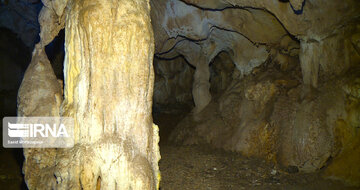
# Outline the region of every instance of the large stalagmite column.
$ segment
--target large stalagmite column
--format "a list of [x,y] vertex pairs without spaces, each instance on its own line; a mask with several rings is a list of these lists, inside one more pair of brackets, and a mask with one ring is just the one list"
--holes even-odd
[[[39,165],[35,175],[31,174],[29,169],[25,175],[29,188],[34,189],[45,188],[48,183],[48,189],[158,189],[160,178],[158,163],[160,157],[158,145],[158,126],[153,125],[151,113],[154,75],[152,66],[154,46],[152,27],[150,21],[150,6],[148,0],[105,0],[101,1],[85,0],[69,0],[66,5],[65,17],[66,51],[64,66],[65,79],[64,100],[60,108],[60,115],[75,118],[75,146],[71,149],[58,149],[53,152],[51,158],[55,158],[54,163],[44,167]],[[44,1],[56,10],[55,6],[67,1],[56,0],[51,3]],[[37,162],[26,162],[24,168],[34,168]],[[41,149],[34,153],[32,157],[44,157]],[[35,182],[42,182],[41,187]]]
[[[106,189],[156,189],[158,170],[157,162],[159,158],[156,139],[156,129],[152,127],[152,118],[151,113],[154,75],[152,66],[154,46],[154,42],[150,18],[150,6],[148,1],[142,0],[101,1],[85,0],[74,0],[68,4],[69,11],[65,23],[66,38],[65,43],[66,47],[65,68],[65,101],[63,105],[63,115],[75,118],[75,145],[77,149],[74,153],[78,160],[71,160],[75,167],[68,165],[60,166],[60,179],[64,178],[73,184],[80,183],[81,188],[92,189],[96,186]],[[65,151],[65,159],[73,157],[72,153]]]

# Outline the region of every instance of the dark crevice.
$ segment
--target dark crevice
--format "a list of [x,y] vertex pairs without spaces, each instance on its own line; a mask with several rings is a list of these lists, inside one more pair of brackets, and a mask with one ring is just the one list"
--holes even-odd
[[54,40],[45,47],[45,51],[50,62],[53,68],[55,74],[58,79],[64,80],[63,65],[65,54],[65,49],[64,45],[65,41],[65,31],[63,28],[59,33],[54,39]]
[[290,5],[295,14],[299,15],[303,13],[304,5],[305,7],[306,0],[303,0],[301,8],[302,9],[296,10],[290,2]]
[[[96,190],[100,190],[101,188],[101,178],[100,175],[97,179],[96,188]],[[116,187],[116,186],[115,185],[115,187]]]
[[260,8],[249,6],[243,6],[233,5],[229,6],[224,4],[224,7],[220,8],[209,8],[198,6],[200,5],[192,4],[187,2],[181,1],[187,5],[200,9],[206,11],[215,11],[213,12],[219,11],[223,11],[227,9],[251,9],[264,10],[266,9]]

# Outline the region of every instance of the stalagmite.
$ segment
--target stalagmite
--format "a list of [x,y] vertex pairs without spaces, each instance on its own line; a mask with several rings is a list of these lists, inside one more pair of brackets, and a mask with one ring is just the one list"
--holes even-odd
[[196,114],[200,112],[208,105],[211,100],[210,87],[210,72],[208,64],[202,55],[199,61],[196,65],[196,70],[195,70],[193,86],[192,92],[195,105],[193,112]]
[[[161,131],[164,159],[161,168],[164,174],[175,173],[176,181],[173,175],[166,175],[161,185],[162,189],[188,189],[184,182],[184,176],[177,173],[184,166],[192,170],[202,164],[189,164],[185,162],[173,162],[167,166],[166,159],[180,159],[177,145],[173,147],[171,143],[186,145],[204,145],[235,152],[248,157],[267,161],[272,171],[261,170],[261,175],[233,175],[234,179],[219,180],[225,167],[221,167],[199,157],[190,160],[204,163],[206,169],[201,171],[209,180],[188,180],[215,189],[232,189],[250,188],[257,184],[269,189],[287,187],[293,176],[299,186],[318,185],[317,177],[336,179],[351,185],[360,186],[360,8],[360,2],[356,0],[333,1],[321,0],[104,0],[20,0],[15,1],[2,0],[0,6],[0,25],[7,25],[30,47],[35,46],[31,60],[18,93],[18,116],[53,116],[74,118],[74,147],[57,149],[24,148],[25,160],[23,170],[25,181],[29,189],[159,189],[160,175],[158,163],[160,158],[158,127],[153,124],[152,110],[157,123],[163,127]],[[20,66],[7,54],[4,59],[0,51],[0,59],[5,61],[0,79],[15,78],[12,73],[16,73],[19,80],[26,65]],[[4,87],[0,94],[0,108],[5,107],[10,87],[15,83],[0,81]],[[250,182],[238,188],[230,183],[240,178]],[[33,2],[42,6],[41,10],[30,9]],[[64,45],[55,53],[57,39]],[[0,34],[0,40],[11,43],[7,36]],[[34,34],[39,34],[41,40],[35,45]],[[227,166],[234,165],[223,158],[214,160],[223,161]],[[185,153],[193,157],[194,147],[185,147],[192,151]],[[10,69],[20,67],[18,71],[5,73]],[[171,148],[176,149],[176,153],[168,156]],[[29,10],[19,14],[29,3]],[[200,178],[198,171],[190,174]],[[39,12],[38,23],[33,20]],[[316,181],[310,182],[311,176],[316,177]],[[16,11],[4,17],[5,12]],[[11,93],[15,94],[16,87],[12,87]],[[240,168],[228,168],[237,172]],[[175,184],[179,178],[183,183]]]
[[[73,117],[75,121],[74,132],[75,146],[70,149],[36,149],[24,150],[26,159],[24,166],[25,177],[28,189],[158,189],[160,178],[158,163],[160,157],[158,145],[158,127],[152,123],[151,112],[154,76],[152,64],[154,49],[154,41],[150,17],[150,8],[149,1],[136,0],[114,1],[68,0],[70,1],[44,1],[44,6],[39,18],[41,26],[41,40],[34,51],[32,65],[45,64],[46,68],[42,73],[33,72],[33,67],[29,67],[27,72],[35,76],[42,74],[43,80],[33,80],[25,77],[19,92],[19,115],[26,116],[33,116],[37,115]],[[65,79],[64,100],[61,106],[60,83],[54,89],[49,85],[41,86],[50,93],[42,95],[53,103],[49,104],[36,96],[31,96],[27,90],[31,86],[43,84],[53,84],[55,76],[45,55],[44,48],[56,35],[63,25],[65,20],[65,43],[66,51],[64,67]],[[38,109],[32,109],[30,102],[35,104]],[[48,72],[52,79],[44,80]]]
[[[62,100],[61,84],[57,80],[49,61],[45,53],[44,47],[37,43],[33,52],[32,60],[26,72],[18,93],[18,116],[20,117],[27,116],[25,117],[38,116],[36,117],[45,116],[49,116],[59,117],[60,107]],[[57,181],[52,177],[54,170],[55,164],[56,150],[52,148],[45,149],[31,148],[24,148],[24,152],[25,160],[23,170],[24,175],[25,173],[25,180],[29,189],[46,189],[54,185]]]

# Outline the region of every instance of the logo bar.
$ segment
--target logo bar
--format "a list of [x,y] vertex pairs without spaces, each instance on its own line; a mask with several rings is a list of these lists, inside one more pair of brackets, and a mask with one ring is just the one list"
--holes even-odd
[[72,118],[66,117],[4,117],[3,120],[3,146],[6,148],[69,148],[73,147],[74,143],[73,133],[74,121]]

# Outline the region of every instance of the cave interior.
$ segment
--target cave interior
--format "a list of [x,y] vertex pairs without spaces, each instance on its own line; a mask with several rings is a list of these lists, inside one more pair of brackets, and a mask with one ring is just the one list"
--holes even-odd
[[[153,64],[154,75],[152,103],[153,122],[159,126],[161,160],[159,166],[161,174],[160,189],[356,189],[360,187],[360,3],[355,0],[338,1],[312,0],[259,0],[255,1],[239,0],[150,0],[150,14],[154,41]],[[18,92],[31,59],[33,50],[40,41],[46,39],[41,30],[56,30],[53,38],[44,47],[55,75],[64,91],[66,52],[67,27],[48,29],[38,20],[42,7],[49,7],[49,0],[0,1],[0,117],[18,115]],[[1,148],[0,175],[0,186],[10,189],[31,189],[23,171],[24,154],[22,149],[11,149]]]

